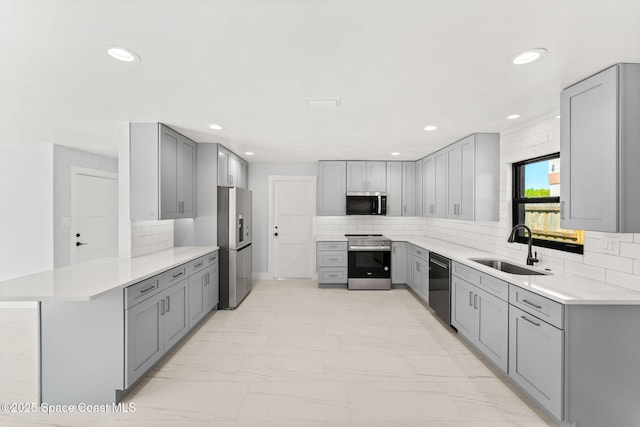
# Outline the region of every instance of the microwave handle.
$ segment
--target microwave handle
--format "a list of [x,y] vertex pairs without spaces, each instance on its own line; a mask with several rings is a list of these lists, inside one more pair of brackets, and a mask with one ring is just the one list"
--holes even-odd
[[382,198],[382,196],[378,196],[377,199],[378,199],[377,204],[377,214],[379,215],[381,214],[381,210],[382,202],[381,204]]

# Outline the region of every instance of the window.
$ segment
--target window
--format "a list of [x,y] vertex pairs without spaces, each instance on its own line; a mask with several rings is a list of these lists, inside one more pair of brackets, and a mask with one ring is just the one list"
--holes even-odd
[[[533,236],[533,245],[538,246],[583,254],[584,231],[564,229],[560,228],[560,158],[559,153],[549,155],[512,164],[513,166],[513,225],[524,224],[531,228]],[[527,244],[527,233],[520,229],[515,241]]]

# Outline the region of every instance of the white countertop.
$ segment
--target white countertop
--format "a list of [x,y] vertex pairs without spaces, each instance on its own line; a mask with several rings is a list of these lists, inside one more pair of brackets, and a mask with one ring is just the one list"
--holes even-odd
[[[407,242],[434,252],[478,270],[555,301],[569,305],[640,305],[640,292],[575,275],[562,272],[552,271],[550,275],[516,275],[502,272],[492,268],[469,260],[469,258],[489,258],[502,259],[511,263],[535,270],[546,271],[539,268],[527,266],[522,263],[518,263],[491,253],[425,236],[405,236],[384,234],[394,242]],[[344,236],[317,236],[316,241],[345,241]]]
[[86,301],[95,299],[113,290],[125,287],[219,249],[218,247],[176,247],[135,258],[124,258],[110,257],[68,266],[0,282],[0,301]]

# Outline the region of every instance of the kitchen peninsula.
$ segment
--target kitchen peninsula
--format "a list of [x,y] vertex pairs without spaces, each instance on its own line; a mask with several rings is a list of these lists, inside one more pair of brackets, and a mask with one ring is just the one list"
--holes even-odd
[[104,258],[0,282],[0,301],[37,301],[39,318],[39,401],[50,404],[101,404],[118,402],[166,352],[184,337],[206,314],[218,305],[218,247],[175,247],[136,258]]

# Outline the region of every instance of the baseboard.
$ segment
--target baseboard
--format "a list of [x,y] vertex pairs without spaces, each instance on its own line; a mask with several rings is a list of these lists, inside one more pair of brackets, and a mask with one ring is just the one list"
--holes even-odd
[[255,280],[273,280],[273,276],[271,273],[267,272],[252,272],[252,279]]

